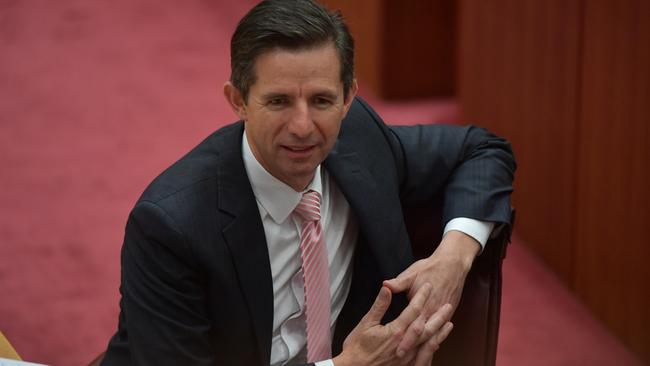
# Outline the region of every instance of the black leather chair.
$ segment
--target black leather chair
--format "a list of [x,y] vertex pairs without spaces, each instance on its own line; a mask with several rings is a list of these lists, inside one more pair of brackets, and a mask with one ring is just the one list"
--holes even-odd
[[[467,278],[459,305],[452,319],[455,327],[434,356],[433,365],[472,366],[495,366],[499,326],[502,282],[502,262],[505,257],[507,245],[510,241],[511,227],[504,227],[488,241],[483,252],[477,257]],[[435,245],[441,241],[442,226],[434,224],[441,222],[440,204],[427,206],[409,207],[404,208],[407,227],[413,244],[414,256],[419,259],[430,255]],[[515,213],[513,209],[513,222]]]

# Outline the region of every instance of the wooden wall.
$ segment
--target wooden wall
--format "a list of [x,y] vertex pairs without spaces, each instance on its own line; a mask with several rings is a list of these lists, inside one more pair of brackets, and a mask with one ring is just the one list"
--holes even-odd
[[650,363],[650,238],[645,229],[650,225],[650,1],[640,0],[459,0],[459,96],[466,119],[480,123],[511,140],[520,166],[517,176],[515,202],[518,211],[517,234],[549,264],[586,305],[646,363]]
[[356,41],[356,70],[361,86],[377,96],[389,99],[396,99],[439,96],[449,97],[454,94],[456,75],[455,47],[456,43],[456,2],[452,0],[405,0],[401,1],[389,0],[321,0],[330,9],[341,10]]
[[575,289],[600,318],[642,356],[645,363],[650,363],[650,241],[648,233],[650,225],[650,2],[643,0],[608,1],[604,0],[589,0],[585,5],[583,57],[581,62],[582,80],[580,127],[581,137],[578,153],[579,185],[576,194],[578,205],[575,242]]
[[325,0],[321,2],[331,9],[341,11],[351,31],[355,41],[355,69],[356,75],[359,80],[360,85],[378,95],[382,94],[381,90],[383,85],[380,76],[383,65],[379,60],[383,52],[381,49],[382,44],[379,40],[383,37],[383,20],[384,14],[383,7],[379,6],[376,0],[357,0],[353,1],[337,0]]
[[579,59],[579,28],[576,23],[579,0],[496,0],[492,1],[462,1],[460,19],[459,94],[465,120],[483,125],[500,135],[508,137],[513,143],[518,162],[516,193],[514,201],[518,211],[517,230],[534,248],[549,261],[564,280],[570,282],[573,276],[573,252],[566,243],[573,235],[572,222],[575,206],[573,187],[576,177],[574,155],[577,130],[576,118],[577,114],[578,72],[576,66]]

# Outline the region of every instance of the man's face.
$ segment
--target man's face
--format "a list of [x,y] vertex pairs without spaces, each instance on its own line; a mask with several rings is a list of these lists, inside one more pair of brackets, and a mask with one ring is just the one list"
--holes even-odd
[[243,102],[237,90],[227,83],[224,91],[234,109],[245,122],[248,141],[256,158],[267,171],[297,191],[303,190],[312,180],[316,167],[326,158],[337,138],[341,122],[348,110],[356,92],[356,81],[345,101],[343,86],[340,76],[340,65],[336,50],[331,43],[317,48],[295,51],[277,49],[264,53],[257,58],[254,69],[256,81],[250,88],[247,104]]

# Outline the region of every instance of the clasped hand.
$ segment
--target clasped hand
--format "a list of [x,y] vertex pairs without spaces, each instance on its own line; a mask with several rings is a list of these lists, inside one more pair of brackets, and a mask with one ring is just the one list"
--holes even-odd
[[[433,354],[450,332],[453,326],[450,320],[453,308],[449,304],[442,307],[427,319],[423,314],[424,305],[431,292],[431,284],[424,284],[416,292],[409,304],[399,316],[391,322],[384,325],[380,323],[391,302],[392,296],[391,292],[386,286],[382,287],[372,307],[355,328],[344,341],[342,353],[333,359],[335,366],[368,365],[404,365],[425,366],[430,365]],[[397,350],[400,345],[404,340],[408,340],[410,347]]]
[[[342,353],[333,360],[336,366],[359,365],[401,365],[430,366],[434,353],[449,334],[453,326],[450,320],[460,299],[466,276],[470,269],[474,259],[480,250],[480,244],[471,237],[458,231],[450,231],[444,237],[437,249],[430,257],[417,261],[395,278],[385,281],[371,309],[345,340]],[[410,303],[397,319],[383,326],[379,323],[391,302],[392,294],[406,291]]]

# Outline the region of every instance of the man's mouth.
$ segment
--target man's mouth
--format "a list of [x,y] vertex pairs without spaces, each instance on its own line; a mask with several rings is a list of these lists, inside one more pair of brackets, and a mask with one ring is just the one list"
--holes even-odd
[[305,151],[309,150],[313,148],[313,146],[286,146],[284,147],[292,151],[298,152]]
[[315,145],[301,146],[285,145],[281,146],[288,152],[289,156],[296,158],[305,158],[310,156],[315,149]]

